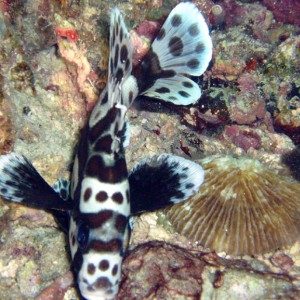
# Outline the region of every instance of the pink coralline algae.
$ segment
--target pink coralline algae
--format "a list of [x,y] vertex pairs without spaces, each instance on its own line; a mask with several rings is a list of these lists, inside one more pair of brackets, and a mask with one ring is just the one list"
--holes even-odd
[[220,138],[222,140],[229,140],[238,147],[242,148],[246,152],[251,148],[258,149],[261,147],[262,143],[261,139],[258,133],[253,130],[249,129],[245,130],[236,125],[231,125],[233,126],[227,126],[224,131],[224,132]]
[[233,97],[230,102],[229,112],[231,121],[235,122],[238,124],[246,124],[250,125],[259,120],[263,120],[266,116],[266,110],[264,101],[258,97],[254,96],[253,98],[245,93],[241,93],[236,96],[238,97]]
[[87,108],[89,112],[93,107],[96,102],[98,97],[93,86],[91,79],[96,74],[92,70],[91,64],[89,62],[87,58],[87,50],[84,45],[79,47],[75,43],[67,41],[60,37],[59,36],[57,40],[60,53],[63,58],[71,65],[76,66],[76,74],[71,74],[76,77],[76,81],[79,92],[84,94]]
[[263,0],[262,3],[273,13],[275,18],[280,22],[293,24],[296,25],[300,25],[300,1],[298,0]]
[[245,18],[247,14],[247,10],[244,6],[240,5],[237,1],[233,0],[225,0],[220,2],[220,6],[221,4],[223,11],[224,9],[224,21],[227,26],[233,26],[244,23]]
[[[229,57],[225,60],[226,59],[220,60],[216,60],[212,68],[212,76],[215,78],[222,79],[220,80],[234,81],[242,74],[246,67],[246,63],[243,61],[238,59],[238,58],[231,56],[233,57]],[[215,56],[219,55],[218,54],[216,50],[215,52]]]
[[[257,85],[259,81],[259,80],[258,76],[249,74],[250,73],[244,73],[239,77],[237,81],[239,85],[238,87],[240,91],[244,93],[247,92],[253,92],[257,89]],[[253,60],[255,59],[251,59],[251,61]],[[251,65],[251,69],[253,68]],[[249,65],[248,68],[250,68]]]
[[134,67],[138,66],[145,56],[149,50],[150,45],[150,41],[144,36],[140,36],[136,31],[132,30],[131,32],[130,30],[130,35],[133,46],[133,65]]
[[136,32],[140,35],[147,37],[149,40],[153,40],[157,35],[159,31],[162,24],[160,22],[144,20],[142,23],[140,23],[136,29]]
[[85,121],[89,111],[91,110],[89,105],[93,106],[86,102],[86,98],[82,96],[82,94],[79,90],[74,79],[74,75],[67,70],[57,72],[51,76],[51,84],[46,87],[46,88],[50,93],[55,92],[61,99],[60,103],[61,109],[63,109],[70,118],[75,121],[82,126]]

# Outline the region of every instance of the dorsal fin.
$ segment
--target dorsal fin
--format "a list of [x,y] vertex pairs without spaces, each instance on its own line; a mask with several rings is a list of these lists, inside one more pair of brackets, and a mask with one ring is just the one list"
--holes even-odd
[[112,12],[111,18],[110,31],[110,47],[109,66],[108,70],[109,72],[108,77],[111,76],[116,78],[117,83],[125,79],[131,74],[132,68],[132,45],[129,33],[126,27],[122,16],[118,8],[114,8]]
[[126,27],[122,16],[118,8],[114,8],[111,15],[110,30],[110,37],[109,46],[110,50],[108,72],[108,81],[106,87],[102,92],[96,105],[91,115],[89,122],[90,127],[94,126],[97,122],[103,118],[111,107],[111,100],[110,95],[113,83],[116,88],[118,85],[121,91],[121,96],[120,104],[121,104],[128,108],[136,97],[138,92],[136,82],[131,74],[132,68],[132,45],[129,32]]
[[133,48],[129,33],[126,27],[122,16],[118,8],[114,8],[111,18],[110,33],[110,47],[109,70],[109,76],[116,78],[116,82],[122,82],[121,88],[122,90],[122,103],[128,108],[136,97],[138,92],[135,79],[131,76],[132,68],[132,58]]

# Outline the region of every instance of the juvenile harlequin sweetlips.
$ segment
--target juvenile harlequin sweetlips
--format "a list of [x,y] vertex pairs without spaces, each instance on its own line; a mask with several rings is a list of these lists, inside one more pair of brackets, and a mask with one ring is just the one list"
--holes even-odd
[[128,219],[130,215],[165,207],[185,200],[197,192],[204,179],[204,173],[201,166],[185,159],[169,154],[156,155],[141,162],[128,174],[125,157],[125,147],[128,142],[128,126],[125,114],[136,97],[141,94],[177,104],[184,105],[196,102],[201,94],[199,86],[186,75],[199,76],[205,71],[212,56],[212,44],[207,25],[198,9],[191,3],[181,3],[173,9],[160,31],[145,59],[136,70],[132,70],[132,46],[129,34],[117,7],[112,11],[110,29],[110,52],[107,84],[91,114],[90,118],[82,131],[73,168],[71,183],[61,178],[52,188],[44,180],[24,156],[12,153],[0,157],[0,195],[5,199],[49,211],[54,215],[62,228],[68,230],[73,270],[80,292],[85,299],[113,299],[117,293],[120,280],[122,259],[128,243]]

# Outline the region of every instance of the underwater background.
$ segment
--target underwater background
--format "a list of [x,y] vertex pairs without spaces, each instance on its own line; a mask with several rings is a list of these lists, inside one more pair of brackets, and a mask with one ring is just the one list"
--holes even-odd
[[[206,184],[191,201],[156,213],[145,214],[134,219],[134,227],[128,255],[123,264],[123,274],[118,299],[300,299],[300,204],[300,6],[300,0],[199,0],[194,2],[204,15],[210,28],[213,45],[213,58],[207,71],[199,78],[193,78],[202,88],[202,96],[196,104],[186,107],[167,104],[146,97],[138,99],[128,113],[131,136],[130,144],[126,151],[129,169],[146,156],[161,153],[172,153],[199,162],[207,172]],[[0,155],[13,151],[24,154],[51,185],[60,177],[69,178],[79,133],[106,83],[110,10],[117,5],[122,13],[134,44],[134,65],[138,63],[145,54],[171,9],[181,1],[145,0],[119,1],[73,0],[0,0]],[[65,237],[50,214],[0,200],[0,299],[79,299],[73,280]],[[187,215],[187,205],[192,213]]]

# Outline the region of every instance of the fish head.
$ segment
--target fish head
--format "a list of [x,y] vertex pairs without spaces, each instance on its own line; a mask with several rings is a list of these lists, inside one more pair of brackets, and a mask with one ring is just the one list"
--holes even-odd
[[[95,228],[91,224],[91,220],[71,217],[69,236],[69,240],[71,249],[73,271],[81,294],[86,299],[101,299],[105,300],[114,299],[118,291],[121,278],[121,268],[124,255],[128,242],[128,218],[123,218],[118,214],[114,212],[104,211],[99,218],[103,220],[107,219],[104,226]],[[112,227],[116,228],[116,223],[123,232],[120,234],[115,234],[116,232]],[[111,233],[110,239],[105,239],[107,233]]]

